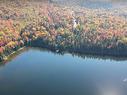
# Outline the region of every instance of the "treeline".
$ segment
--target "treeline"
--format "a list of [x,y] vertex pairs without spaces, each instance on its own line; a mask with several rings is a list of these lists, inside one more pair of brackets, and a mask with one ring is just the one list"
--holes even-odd
[[115,14],[111,11],[107,11],[103,10],[103,11],[98,10],[82,9],[78,10],[78,11],[71,7],[63,7],[51,5],[44,3],[29,4],[25,7],[23,3],[20,3],[22,7],[22,8],[16,5],[15,7],[15,3],[11,3],[13,6],[8,5],[8,7],[4,6],[0,6],[0,61],[1,61],[8,58],[6,57],[13,52],[24,46],[38,47],[47,48],[54,51],[59,52],[65,51],[83,53],[87,53],[99,55],[126,56],[127,56],[127,21],[125,17],[117,15],[117,13],[115,9]]

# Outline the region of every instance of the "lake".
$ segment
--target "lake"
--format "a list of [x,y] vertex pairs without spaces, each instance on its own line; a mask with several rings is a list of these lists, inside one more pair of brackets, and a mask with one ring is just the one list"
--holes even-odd
[[63,55],[58,54],[45,50],[43,50],[31,48],[24,51],[8,62],[0,66],[0,95],[127,95],[127,61],[125,60],[118,61],[109,59],[105,59],[105,60],[98,58],[91,58],[87,57],[83,58],[66,53]]
[[120,8],[122,7],[122,8],[127,6],[127,1],[125,0],[50,0],[52,1],[59,4],[65,5],[78,6],[76,5],[80,6],[92,9],[102,9],[100,8],[105,9]]

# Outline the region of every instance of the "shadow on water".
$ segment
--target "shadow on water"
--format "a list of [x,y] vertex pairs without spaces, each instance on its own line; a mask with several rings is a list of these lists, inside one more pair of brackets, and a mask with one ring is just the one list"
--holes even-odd
[[121,61],[126,61],[127,59],[127,57],[122,57],[108,56],[100,55],[86,54],[82,53],[68,52],[58,51],[60,52],[55,51],[42,48],[32,47],[28,47],[23,49],[19,51],[18,51],[10,56],[9,57],[7,61],[3,62],[0,63],[0,66],[2,66],[6,65],[6,63],[10,62],[16,58],[16,57],[21,55],[21,54],[30,50],[35,51],[33,50],[37,50],[41,52],[47,52],[52,53],[56,55],[61,55],[70,54],[74,57],[78,57],[84,59],[88,59],[86,58],[93,59],[102,60],[106,60]]

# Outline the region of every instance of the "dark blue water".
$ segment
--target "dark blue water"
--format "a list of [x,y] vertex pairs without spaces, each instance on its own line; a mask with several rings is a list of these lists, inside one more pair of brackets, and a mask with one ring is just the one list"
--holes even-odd
[[41,51],[37,49],[30,49],[26,51],[25,51],[12,60],[12,61],[5,64],[0,67],[0,95],[127,95],[127,61],[112,61],[108,59],[106,60],[99,59],[85,58],[85,59],[75,56],[70,55],[72,54],[66,54],[62,55],[56,54],[46,51]]

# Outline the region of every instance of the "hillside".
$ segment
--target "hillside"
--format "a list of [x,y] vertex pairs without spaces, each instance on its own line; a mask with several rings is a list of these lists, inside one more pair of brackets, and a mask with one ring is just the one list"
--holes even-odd
[[66,51],[77,52],[88,53],[105,55],[122,56],[126,56],[127,54],[126,49],[127,51],[127,9],[126,7],[124,8],[112,10],[100,9],[93,9],[77,7],[62,6],[54,4],[50,4],[46,2],[37,2],[21,1],[17,2],[13,1],[15,2],[11,2],[7,3],[7,2],[0,3],[0,60],[6,59],[6,57],[14,51],[15,51],[24,46],[34,46],[39,47],[48,48],[52,50]]

